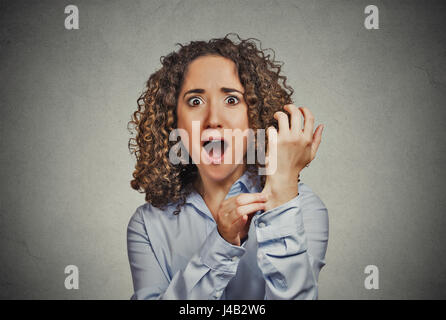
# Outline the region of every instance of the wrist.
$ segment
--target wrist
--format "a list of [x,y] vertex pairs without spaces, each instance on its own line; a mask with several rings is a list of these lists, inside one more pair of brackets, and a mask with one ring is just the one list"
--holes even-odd
[[220,235],[221,238],[227,242],[235,246],[239,246],[241,245],[239,237],[231,237],[227,235],[226,235],[219,230],[218,226],[217,225],[217,230]]
[[273,209],[289,201],[294,198],[298,195],[298,188],[297,177],[296,180],[291,182],[290,181],[286,182],[285,181],[274,183],[268,181],[264,188],[262,192],[266,194],[268,198],[266,205],[265,211]]

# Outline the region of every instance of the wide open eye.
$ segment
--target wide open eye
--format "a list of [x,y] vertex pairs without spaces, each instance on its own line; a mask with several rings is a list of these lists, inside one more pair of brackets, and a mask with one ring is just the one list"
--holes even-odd
[[237,97],[233,96],[230,96],[226,98],[226,101],[230,102],[229,103],[229,104],[234,105],[238,104],[239,101]]
[[191,106],[197,106],[201,104],[198,102],[203,101],[198,97],[192,97],[188,100],[188,104]]

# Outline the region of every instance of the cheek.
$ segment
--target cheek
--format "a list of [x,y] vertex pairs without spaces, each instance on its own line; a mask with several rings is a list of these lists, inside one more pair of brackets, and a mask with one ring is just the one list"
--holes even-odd
[[[235,137],[233,141],[234,145],[234,151],[233,158],[235,162],[233,163],[241,163],[242,160],[247,151],[248,137],[244,134],[242,139],[235,139]],[[232,119],[232,125],[234,129],[240,129],[245,134],[250,127],[248,115],[245,109],[244,112],[240,112],[237,116]]]
[[189,153],[190,148],[190,144],[191,130],[187,124],[187,121],[185,121],[184,116],[184,112],[182,112],[182,108],[178,106],[176,111],[177,117],[177,124],[178,134],[180,135],[182,143]]
[[246,105],[243,112],[243,115],[240,116],[241,121],[244,128],[249,128],[249,123],[248,108]]
[[192,136],[192,130],[189,126],[185,125],[181,124],[183,123],[178,122],[178,131],[181,138],[181,140],[183,144],[186,148],[189,153],[190,153],[191,148]]
[[239,129],[244,130],[249,128],[249,122],[248,115],[245,113],[241,114],[239,114],[236,118],[232,118],[231,120],[233,124],[234,127]]
[[186,130],[190,135],[191,131],[191,121],[189,118],[188,113],[183,110],[183,108],[179,107],[177,109],[177,128],[184,130]]

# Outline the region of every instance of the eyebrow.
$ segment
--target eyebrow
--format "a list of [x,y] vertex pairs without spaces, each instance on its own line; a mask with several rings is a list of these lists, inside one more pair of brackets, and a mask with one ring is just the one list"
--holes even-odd
[[[243,93],[237,89],[231,88],[222,87],[221,90],[224,94],[225,93],[237,92],[243,95]],[[196,89],[192,89],[187,91],[183,96],[183,99],[187,94],[194,93],[205,93],[205,90],[203,89],[198,88]]]

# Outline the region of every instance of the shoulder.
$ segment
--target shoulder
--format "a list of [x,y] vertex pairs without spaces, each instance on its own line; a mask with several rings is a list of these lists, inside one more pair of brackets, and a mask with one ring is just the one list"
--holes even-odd
[[313,226],[318,227],[325,230],[328,230],[328,210],[325,204],[322,200],[306,183],[300,182],[298,185],[299,194],[298,196],[299,200],[299,204],[301,208],[303,216],[304,224]]
[[130,219],[127,228],[128,234],[132,231],[136,231],[140,233],[149,234],[150,229],[160,230],[163,225],[170,224],[174,220],[176,220],[178,216],[174,215],[173,213],[175,209],[175,205],[169,205],[163,209],[158,208],[147,202],[137,207]]
[[131,217],[129,222],[128,225],[129,227],[136,224],[143,224],[145,219],[144,220],[144,215],[153,211],[151,206],[147,203],[144,204],[139,206],[138,206],[135,211]]
[[299,182],[298,187],[299,197],[302,205],[307,206],[305,207],[311,206],[320,209],[327,209],[325,204],[319,196],[306,184],[302,182]]
[[146,212],[151,211],[151,209],[147,210],[149,209],[147,207],[148,203],[138,206],[135,211],[132,216],[131,216],[127,226],[127,238],[129,239],[133,236],[141,236],[145,238],[147,238],[147,227],[145,223],[145,217],[144,217]]
[[167,213],[163,212],[165,211],[155,207],[149,203],[145,203],[137,207],[135,211],[131,217],[128,225],[145,223],[147,221],[153,221],[157,219],[159,219],[164,215]]

